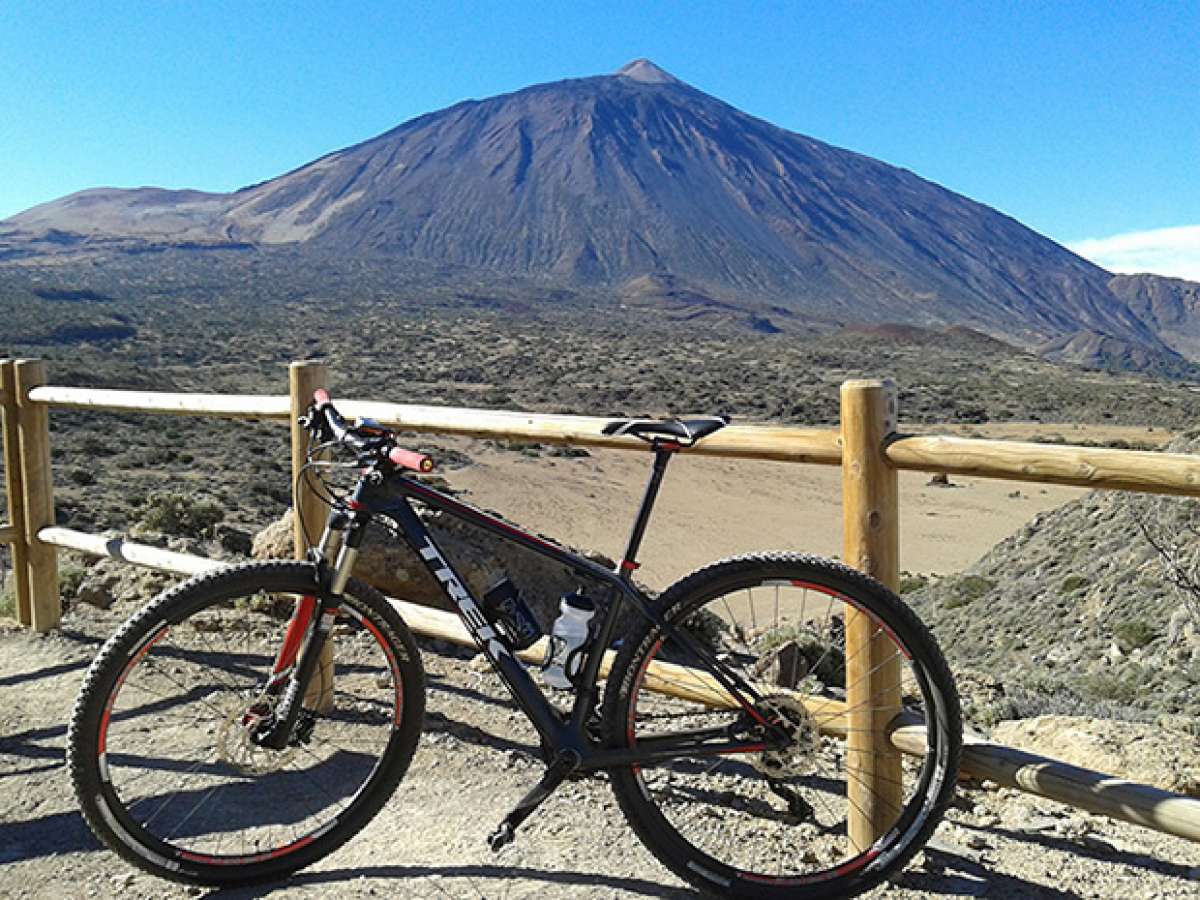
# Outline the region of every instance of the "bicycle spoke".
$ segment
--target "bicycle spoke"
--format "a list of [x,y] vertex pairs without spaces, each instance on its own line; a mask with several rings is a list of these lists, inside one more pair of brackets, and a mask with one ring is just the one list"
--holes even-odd
[[106,748],[112,792],[147,834],[185,850],[203,853],[256,854],[299,843],[307,835],[336,820],[360,794],[392,740],[398,698],[391,658],[367,629],[362,640],[340,641],[336,652],[346,671],[336,672],[332,715],[311,718],[302,741],[293,740],[280,751],[261,745],[253,733],[259,721],[270,721],[272,699],[263,693],[278,653],[257,651],[277,639],[270,617],[257,614],[251,607],[261,592],[249,594],[242,609],[235,600],[226,600],[171,625],[125,675],[108,716]]
[[[772,578],[768,583],[743,585],[701,596],[696,606],[674,612],[674,621],[704,622],[709,611],[727,626],[716,630],[719,659],[763,696],[755,707],[775,721],[772,742],[785,733],[793,743],[773,743],[778,749],[728,755],[711,762],[695,755],[658,766],[644,765],[637,770],[642,793],[672,828],[691,845],[728,864],[785,878],[840,865],[855,855],[848,829],[849,818],[883,814],[885,820],[897,821],[922,780],[906,768],[899,778],[885,772],[863,771],[873,760],[894,759],[897,752],[881,746],[851,751],[845,744],[846,735],[867,732],[884,739],[883,729],[850,725],[850,715],[896,710],[885,692],[847,704],[845,698],[886,666],[912,661],[896,644],[894,635],[876,619],[869,629],[872,641],[888,640],[893,646],[865,672],[846,677],[861,651],[847,652],[844,621],[851,614],[863,614],[863,606],[846,603],[836,592],[820,590],[805,580]],[[631,697],[635,741],[652,733],[663,737],[735,723],[744,714],[737,710],[709,708],[698,702],[652,694],[642,682]],[[679,656],[673,641],[653,647],[657,658],[684,665],[688,672],[654,677],[654,687],[713,693],[706,665],[690,653]],[[873,799],[874,813],[863,808],[863,788]],[[758,609],[760,588],[769,589],[763,610]],[[896,791],[895,797],[876,793],[885,789]],[[927,759],[916,768],[927,773]],[[713,828],[710,813],[721,823]],[[826,736],[823,727],[836,729]]]

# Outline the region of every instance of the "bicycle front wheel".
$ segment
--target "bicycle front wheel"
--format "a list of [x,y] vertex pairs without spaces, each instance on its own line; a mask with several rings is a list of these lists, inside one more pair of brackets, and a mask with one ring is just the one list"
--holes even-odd
[[[703,742],[697,735],[738,737],[737,752],[696,752],[662,763],[615,768],[610,776],[621,808],[640,839],[668,867],[701,890],[728,898],[828,898],[852,896],[871,887],[905,863],[930,835],[952,795],[961,749],[961,720],[952,677],[931,635],[901,600],[877,582],[839,563],[791,554],[763,554],[735,558],[700,569],[669,589],[658,600],[658,610],[680,637],[645,620],[627,636],[609,677],[604,703],[610,746],[637,749],[639,741]],[[739,676],[759,697],[753,713],[739,708],[713,677],[713,659]],[[900,723],[915,724],[928,747],[924,758],[900,757],[889,742],[889,729]],[[786,747],[767,743],[768,730],[758,725],[764,742],[755,746],[756,719],[772,722],[788,736]],[[857,637],[869,638],[869,649],[858,651]]]
[[279,693],[267,687],[280,682],[277,662],[293,607],[317,593],[315,567],[299,562],[263,562],[228,568],[198,577],[158,597],[127,622],[104,646],[88,672],[74,711],[68,739],[69,763],[77,795],[90,827],[104,843],[130,862],[163,878],[210,885],[244,884],[276,878],[323,857],[360,830],[387,800],[413,757],[423,713],[423,675],[416,646],[402,621],[377,592],[355,579],[347,586],[331,636],[333,667],[319,669],[287,746],[274,750],[255,740],[256,726],[269,716]]

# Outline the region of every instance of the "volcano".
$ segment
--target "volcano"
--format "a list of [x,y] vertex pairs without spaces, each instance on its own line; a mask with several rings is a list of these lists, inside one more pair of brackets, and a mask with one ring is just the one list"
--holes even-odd
[[966,325],[1025,347],[1085,356],[1102,336],[1107,359],[1133,348],[1152,357],[1180,358],[1111,286],[1114,276],[1005,215],[895,166],[771,125],[689,85],[643,58],[607,75],[548,83],[423,115],[362,143],[331,153],[284,175],[228,194],[154,188],[87,190],[28,210],[0,224],[0,239],[10,256],[22,247],[60,254],[103,246],[129,250],[150,244],[202,248],[230,244],[262,248],[279,245],[346,256],[412,259],[579,285],[620,287],[658,278],[723,303],[767,303],[836,322],[897,322],[927,326]]

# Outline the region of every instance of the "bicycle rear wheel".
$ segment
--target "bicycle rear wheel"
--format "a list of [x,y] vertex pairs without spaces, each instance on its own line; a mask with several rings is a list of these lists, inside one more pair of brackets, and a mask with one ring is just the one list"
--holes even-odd
[[[288,746],[276,751],[254,741],[255,726],[269,716],[279,694],[267,690],[292,610],[302,598],[317,595],[315,567],[304,563],[266,562],[227,568],[192,580],[158,597],[134,616],[106,643],[90,669],[75,707],[68,738],[69,763],[77,795],[90,827],[105,844],[138,867],[173,880],[214,885],[244,884],[275,878],[315,861],[348,840],[378,812],[404,773],[415,750],[424,707],[424,679],[417,650],[403,622],[376,591],[353,579],[346,589],[332,635],[334,670],[318,672]],[[332,694],[321,690],[332,676]]]
[[[961,749],[961,720],[952,677],[933,639],[914,614],[884,586],[843,565],[802,555],[764,554],[735,558],[701,569],[670,588],[657,600],[663,619],[695,642],[690,647],[645,619],[627,636],[610,675],[603,704],[612,747],[637,748],[639,740],[661,740],[699,734],[754,735],[755,722],[744,710],[724,708],[701,654],[712,654],[761,694],[758,710],[784,727],[791,741],[783,748],[756,748],[743,737],[748,752],[688,756],[659,764],[615,768],[610,775],[620,806],[640,839],[669,869],[702,890],[729,898],[827,898],[851,896],[872,887],[905,863],[930,835],[952,795]],[[907,722],[924,722],[926,757],[896,759],[887,741],[888,718],[899,699]],[[871,695],[870,667],[900,667],[900,694]],[[847,826],[855,808],[873,807],[881,838],[868,842]],[[875,643],[869,668],[847,651],[847,627],[871,634]],[[864,777],[862,765],[882,760],[875,782]],[[854,708],[873,711],[866,728]],[[846,736],[858,731],[853,748]]]

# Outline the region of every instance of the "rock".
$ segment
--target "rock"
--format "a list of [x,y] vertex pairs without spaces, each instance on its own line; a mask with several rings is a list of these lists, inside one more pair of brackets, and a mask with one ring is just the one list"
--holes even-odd
[[251,555],[258,559],[278,559],[291,558],[293,554],[293,512],[289,509],[282,517],[271,523],[257,533],[252,540]]
[[974,873],[956,871],[948,874],[946,878],[938,884],[938,892],[953,896],[968,896],[972,897],[981,896],[988,892],[989,886],[987,879]]
[[969,833],[964,838],[963,843],[967,848],[978,850],[990,849],[992,844],[979,834]]
[[118,601],[145,603],[175,581],[176,576],[141,568],[135,568],[119,560],[104,558],[89,569],[76,590],[74,599],[105,610]]
[[214,535],[222,549],[230,553],[241,556],[250,556],[252,549],[252,537],[250,533],[227,525],[218,525],[215,529]]
[[1002,722],[991,732],[993,741],[1079,766],[1195,797],[1200,797],[1200,747],[1191,735],[1155,726],[1085,717],[1059,716],[1044,716],[1031,719]]
[[1086,833],[1080,836],[1080,843],[1089,849],[1107,854],[1114,854],[1118,852],[1117,846],[1090,833]]
[[1013,826],[1019,830],[1029,833],[1042,833],[1055,831],[1061,822],[1058,818],[1036,814],[1029,814],[1016,821]]

